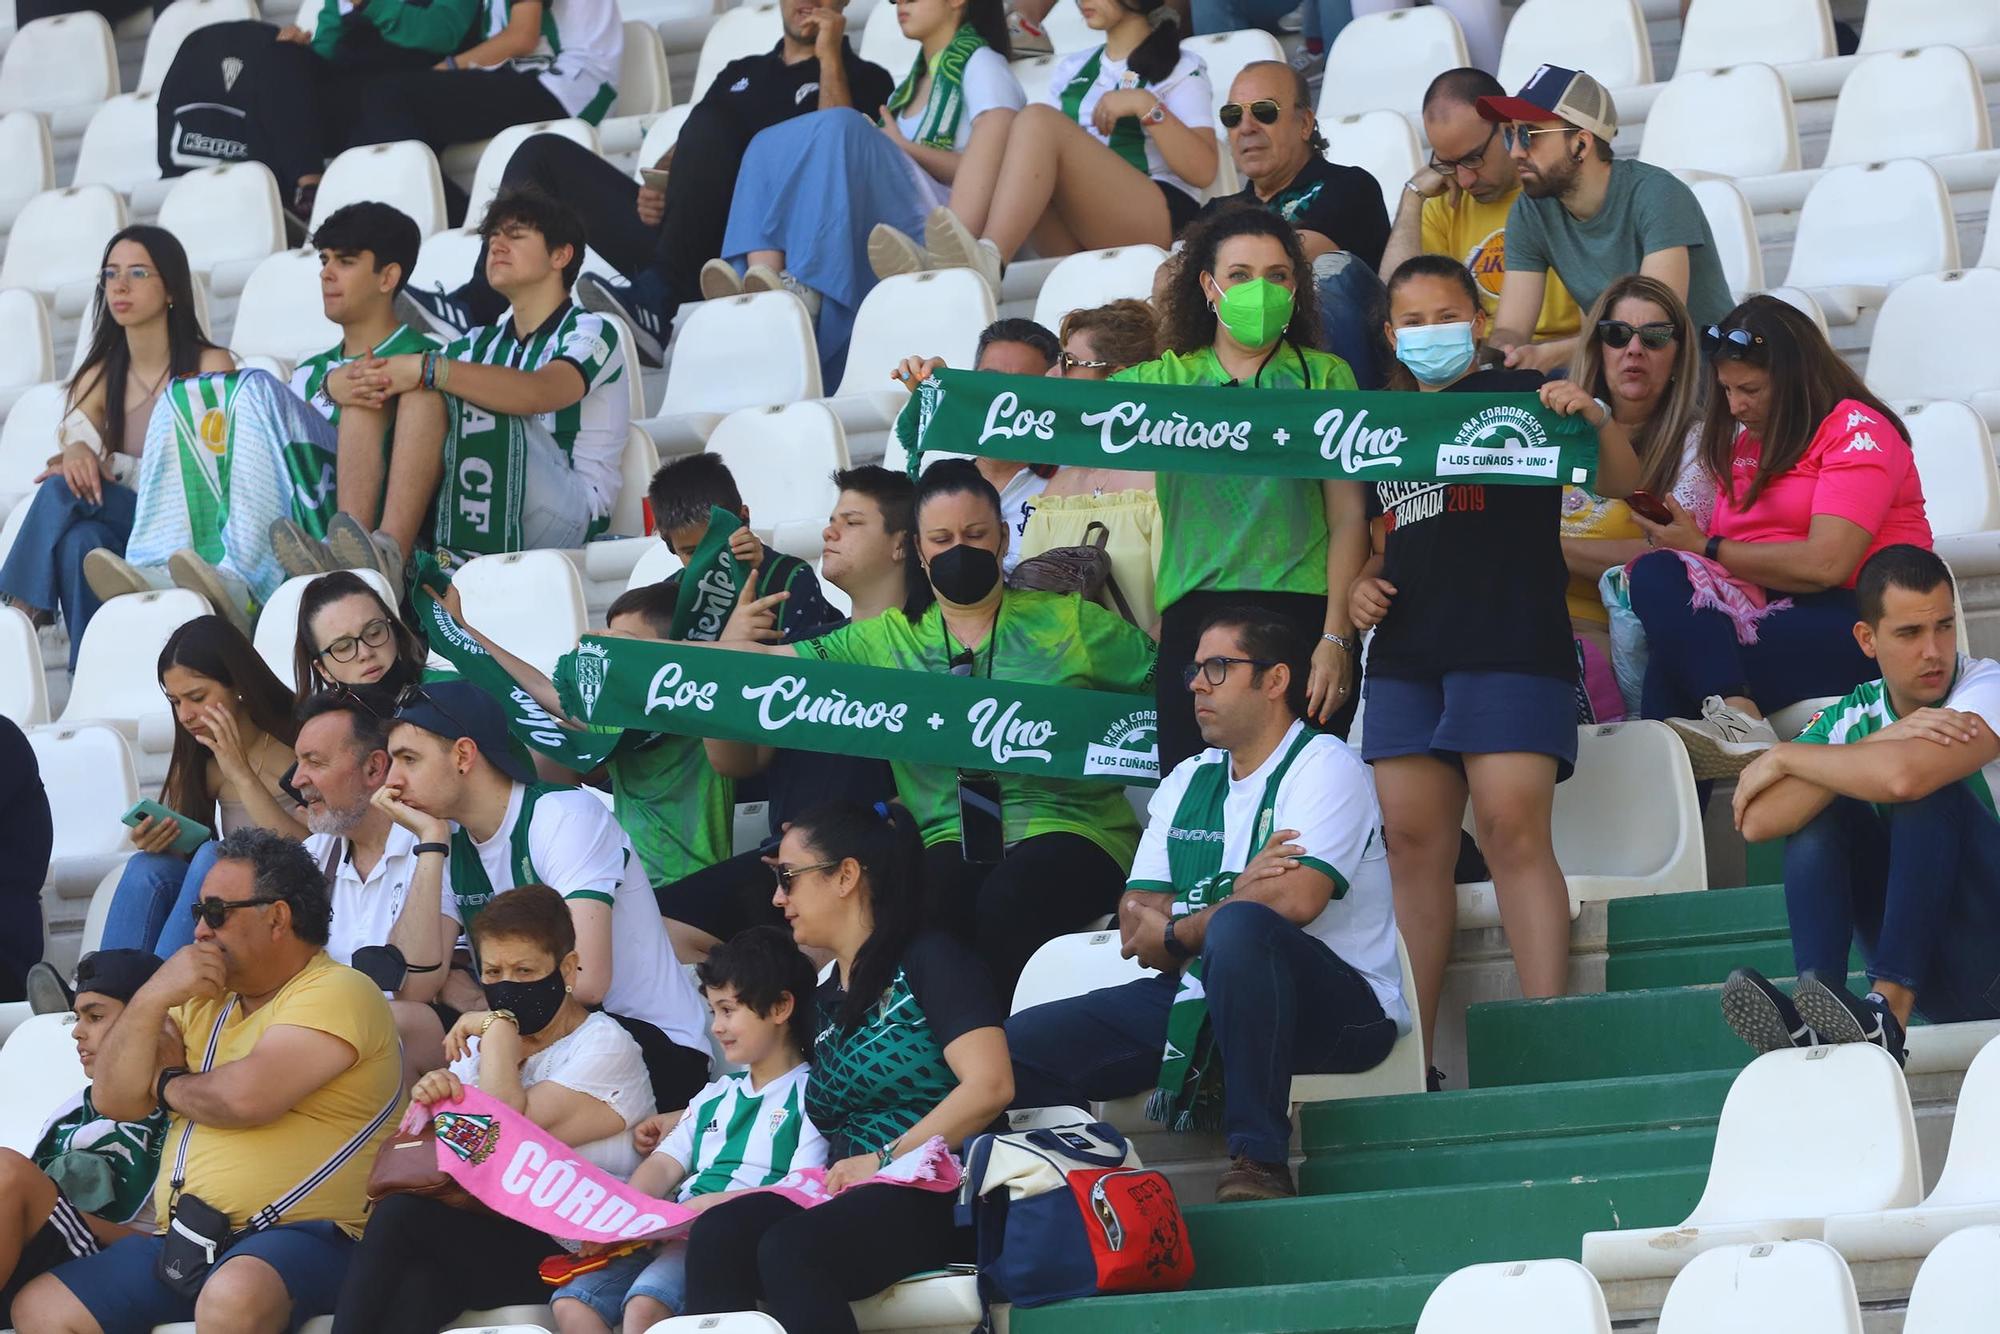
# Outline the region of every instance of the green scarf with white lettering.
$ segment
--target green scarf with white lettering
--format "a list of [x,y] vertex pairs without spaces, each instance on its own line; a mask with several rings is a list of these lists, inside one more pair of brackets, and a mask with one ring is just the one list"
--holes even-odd
[[[971,56],[987,44],[971,24],[962,25],[947,44],[930,63],[931,82],[926,107],[911,142],[946,151],[955,151],[964,109],[963,78]],[[927,66],[921,50],[915,57],[910,71],[892,93],[887,105],[890,114],[898,114],[913,101],[917,85]]]
[[737,601],[743,575],[728,543],[732,535],[743,525],[738,515],[711,505],[707,530],[680,576],[676,605],[668,637],[673,640],[711,642],[718,639]]
[[436,507],[435,545],[463,557],[523,550],[522,518],[527,448],[523,419],[491,412],[448,394],[444,396],[447,413],[442,475]]

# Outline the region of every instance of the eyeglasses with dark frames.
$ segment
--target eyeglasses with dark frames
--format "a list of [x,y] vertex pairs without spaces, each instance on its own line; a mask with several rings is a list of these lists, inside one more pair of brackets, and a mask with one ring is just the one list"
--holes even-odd
[[232,901],[214,897],[203,898],[189,905],[190,914],[197,923],[205,923],[211,930],[220,930],[230,914],[239,909],[266,906],[285,901],[281,896],[257,896],[244,900]]
[[1459,168],[1476,173],[1483,165],[1485,157],[1501,127],[1496,123],[1490,126],[1488,134],[1478,149],[1455,159],[1446,159],[1433,155],[1429,161],[1430,168],[1441,176],[1452,177]]
[[365,623],[357,634],[341,636],[329,642],[317,655],[338,662],[348,662],[357,658],[360,646],[379,647],[390,640],[393,630],[390,621],[383,617],[377,617]]
[[1234,129],[1240,124],[1246,111],[1260,124],[1267,126],[1275,124],[1283,110],[1274,99],[1259,99],[1247,104],[1232,102],[1223,104],[1218,111],[1218,119],[1225,129]]
[[1678,334],[1673,322],[1650,322],[1637,325],[1618,320],[1600,320],[1596,327],[1599,338],[1606,345],[1616,350],[1625,349],[1636,334],[1644,347],[1653,350],[1663,349],[1673,342]]
[[818,871],[829,870],[839,866],[844,859],[835,859],[798,867],[792,867],[779,863],[772,866],[776,884],[780,890],[790,894],[794,882],[799,876]]
[[1198,675],[1212,687],[1218,687],[1225,683],[1230,666],[1238,664],[1247,664],[1260,671],[1279,664],[1274,660],[1222,656],[1218,655],[1185,665],[1182,672],[1183,683],[1187,689],[1192,690]]

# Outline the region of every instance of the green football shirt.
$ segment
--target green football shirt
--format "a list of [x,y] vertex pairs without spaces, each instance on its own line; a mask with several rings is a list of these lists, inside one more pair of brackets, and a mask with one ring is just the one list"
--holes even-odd
[[[1161,472],[1157,474],[1157,497],[1162,517],[1162,555],[1156,583],[1158,607],[1163,611],[1189,592],[1243,590],[1326,595],[1327,532],[1322,485],[1310,479]],[[1354,390],[1357,386],[1349,366],[1337,356],[1309,349],[1301,351],[1282,343],[1260,375],[1265,388]],[[1151,384],[1223,386],[1231,379],[1211,347],[1184,354],[1170,352],[1112,375],[1114,381]]]
[[667,734],[628,733],[626,742],[605,761],[613,786],[615,817],[632,842],[652,884],[663,887],[732,856],[733,782],[713,771],[700,738]]
[[[341,408],[325,393],[326,380],[333,371],[358,358],[345,355],[341,344],[337,343],[326,351],[301,361],[294,370],[290,383],[291,390],[337,426]],[[438,342],[406,325],[402,325],[371,350],[371,355],[381,357],[438,350]],[[386,459],[389,446],[389,434],[386,428],[383,443]]]
[[[1885,683],[1880,679],[1859,685],[1844,698],[1820,711],[1795,740],[1802,744],[1855,744],[1897,722]],[[1990,727],[2000,728],[2000,662],[1960,654],[1947,695],[1936,707],[1977,715]],[[1985,811],[1996,813],[1995,793],[2000,791],[2000,759],[1961,779]]]
[[[1045,685],[1128,693],[1150,693],[1158,648],[1146,634],[1113,613],[1073,595],[1010,589],[1005,595],[993,633],[974,649],[973,675]],[[1071,832],[1089,839],[1125,867],[1137,847],[1138,823],[1120,787],[1112,783],[1051,779],[1005,771],[998,775],[1007,843],[1044,833]],[[946,675],[960,646],[950,638],[936,603],[915,623],[896,610],[846,625],[796,646],[799,652],[838,662]],[[948,767],[891,761],[898,792],[919,823],[926,846],[960,840],[956,771]]]

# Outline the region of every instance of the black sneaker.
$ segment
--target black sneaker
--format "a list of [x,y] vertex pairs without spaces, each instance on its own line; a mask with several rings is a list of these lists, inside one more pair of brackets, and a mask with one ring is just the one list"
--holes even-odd
[[657,368],[663,367],[665,338],[659,314],[637,299],[632,285],[610,283],[597,274],[583,273],[576,279],[573,296],[584,310],[616,316],[632,331],[640,362],[644,367]]
[[1730,974],[1722,989],[1721,1004],[1723,1015],[1734,1031],[1759,1055],[1787,1048],[1818,1045],[1818,1036],[1802,1017],[1794,1001],[1757,971],[1739,967]]
[[394,312],[399,320],[416,329],[433,334],[449,342],[464,336],[477,325],[469,310],[440,287],[427,290],[406,286],[394,299]]
[[1903,1027],[1879,994],[1872,991],[1858,999],[1847,989],[1843,978],[1826,976],[1810,970],[1802,973],[1793,995],[1799,1012],[1827,1044],[1866,1043],[1884,1048],[1902,1066],[1907,1060]]
[[29,967],[23,979],[24,995],[34,1015],[66,1013],[73,1008],[73,996],[59,970],[48,961],[39,961]]

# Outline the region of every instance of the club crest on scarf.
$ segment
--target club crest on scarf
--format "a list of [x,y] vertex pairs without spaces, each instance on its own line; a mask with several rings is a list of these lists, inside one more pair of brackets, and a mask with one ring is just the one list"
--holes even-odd
[[492,1116],[450,1112],[438,1112],[433,1119],[439,1144],[447,1147],[462,1160],[476,1166],[484,1163],[498,1147],[502,1137],[500,1127]]

